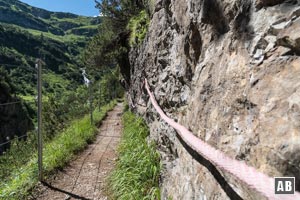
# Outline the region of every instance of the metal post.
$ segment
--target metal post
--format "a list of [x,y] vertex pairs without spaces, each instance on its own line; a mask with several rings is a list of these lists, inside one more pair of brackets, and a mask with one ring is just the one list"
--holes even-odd
[[38,121],[38,128],[37,132],[38,136],[38,169],[39,181],[42,181],[43,179],[43,168],[42,164],[43,164],[42,160],[43,152],[42,153],[43,148],[42,131],[42,64],[40,59],[38,59],[36,65],[38,73],[37,81],[38,99]]
[[93,125],[93,110],[92,101],[93,101],[92,97],[92,93],[91,82],[89,85],[89,95],[90,107],[90,111],[91,125]]

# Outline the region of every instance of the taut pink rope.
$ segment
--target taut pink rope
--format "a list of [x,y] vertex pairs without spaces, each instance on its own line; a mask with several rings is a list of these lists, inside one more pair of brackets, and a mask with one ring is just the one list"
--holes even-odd
[[235,176],[238,179],[246,184],[251,188],[262,194],[264,196],[271,200],[300,200],[300,194],[298,191],[293,195],[275,195],[274,179],[258,171],[254,168],[249,166],[244,162],[233,159],[227,156],[221,151],[216,149],[203,141],[197,137],[185,127],[177,123],[172,119],[167,116],[160,107],[157,102],[152,92],[150,91],[147,79],[145,79],[145,86],[148,93],[150,97],[152,104],[163,120],[164,120],[171,126],[178,131],[178,133],[184,141],[188,145],[194,150],[200,154],[205,158],[210,161],[216,166]]

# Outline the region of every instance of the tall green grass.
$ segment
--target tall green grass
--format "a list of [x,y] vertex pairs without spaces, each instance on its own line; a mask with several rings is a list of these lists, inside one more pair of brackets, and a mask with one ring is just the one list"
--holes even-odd
[[124,126],[122,138],[119,148],[118,147],[119,156],[116,167],[108,179],[108,191],[113,199],[122,200],[132,200],[130,199],[149,200],[160,199],[159,179],[160,169],[160,157],[153,142],[148,143],[146,138],[149,134],[148,128],[142,118],[137,117],[129,111],[123,114],[123,126]]
[[[38,181],[38,171],[36,150],[27,151],[28,147],[25,143],[20,142],[19,144],[17,141],[5,157],[0,158],[0,169],[10,171],[5,179],[1,179],[0,188],[0,199],[10,200],[13,199],[23,199],[27,196]],[[93,141],[97,132],[96,124],[91,125],[89,115],[87,115],[80,119],[73,120],[70,124],[70,126],[55,136],[52,140],[47,142],[44,146],[43,153],[44,151],[43,160],[45,179],[57,169],[62,168],[66,163],[72,159],[77,152],[81,150],[89,143]],[[95,110],[94,115],[95,122],[98,123],[105,117],[107,112],[113,108],[116,103],[115,100],[107,105],[102,107],[101,111]],[[20,145],[26,146],[26,153],[19,148],[16,148]],[[14,166],[12,170],[8,168]],[[25,157],[26,163],[23,161]],[[34,146],[30,147],[34,149]],[[10,160],[9,158],[14,158]]]

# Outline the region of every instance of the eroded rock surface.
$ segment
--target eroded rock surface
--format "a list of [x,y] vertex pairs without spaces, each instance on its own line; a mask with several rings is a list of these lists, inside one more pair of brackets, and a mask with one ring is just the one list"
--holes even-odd
[[147,78],[157,100],[167,114],[189,129],[200,138],[233,158],[246,161],[249,165],[270,176],[296,176],[296,189],[300,191],[300,59],[299,55],[300,45],[299,37],[300,1],[226,0],[157,0],[147,37],[141,46],[132,50],[130,54],[130,88],[128,92],[137,112],[145,117],[151,129],[151,137],[158,142],[164,166],[162,177],[162,200],[171,197],[175,199],[226,199],[235,198],[224,187],[228,184],[242,199],[265,199],[257,193],[225,172],[219,171],[227,183],[217,181],[214,169],[204,163],[200,164],[191,157],[179,142],[174,131],[162,121],[152,107],[143,87],[143,79]]

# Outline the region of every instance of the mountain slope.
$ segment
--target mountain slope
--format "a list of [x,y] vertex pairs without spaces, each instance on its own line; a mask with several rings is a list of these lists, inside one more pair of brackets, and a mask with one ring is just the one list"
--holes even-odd
[[[0,68],[9,78],[9,83],[3,82],[4,87],[0,87],[0,104],[18,101],[20,98],[26,101],[30,100],[30,104],[13,109],[6,107],[1,107],[2,111],[9,110],[9,121],[19,124],[26,119],[30,125],[31,118],[35,118],[35,111],[34,99],[36,95],[36,76],[35,63],[37,58],[41,58],[45,64],[43,67],[43,93],[46,100],[50,95],[60,99],[69,91],[74,91],[78,86],[83,84],[80,68],[83,67],[80,57],[81,53],[91,37],[97,33],[98,25],[100,22],[100,18],[86,17],[69,13],[57,12],[52,12],[31,6],[16,0],[0,0]],[[4,142],[7,137],[11,138],[20,132],[16,125],[14,130],[13,128],[0,130],[0,143]],[[6,84],[13,84],[15,89],[4,91],[4,90]],[[31,126],[27,126],[22,128],[22,133],[26,132]],[[1,118],[5,115],[1,112]]]
[[[29,72],[32,78],[28,79],[28,74],[16,66],[22,66],[28,68],[34,68],[35,59],[40,57],[43,58],[46,64],[46,69],[66,78],[71,79],[72,85],[74,82],[80,82],[80,65],[79,58],[80,53],[87,43],[90,37],[97,33],[97,25],[101,20],[98,18],[79,16],[71,13],[53,12],[38,8],[33,7],[16,0],[0,0],[0,59],[0,66],[3,66],[12,76],[12,80],[16,82],[17,88],[17,92],[23,95],[33,94],[35,83],[31,72]],[[31,86],[30,92],[23,89],[22,79],[25,77],[25,82]]]
[[65,31],[82,26],[90,25],[90,29],[93,30],[97,28],[96,26],[99,22],[99,18],[93,18],[80,16],[70,13],[57,12],[53,12],[38,8],[30,6],[17,0],[0,0],[0,21],[3,22],[18,25],[25,28],[28,28],[45,32],[49,32],[58,35],[65,35]]

